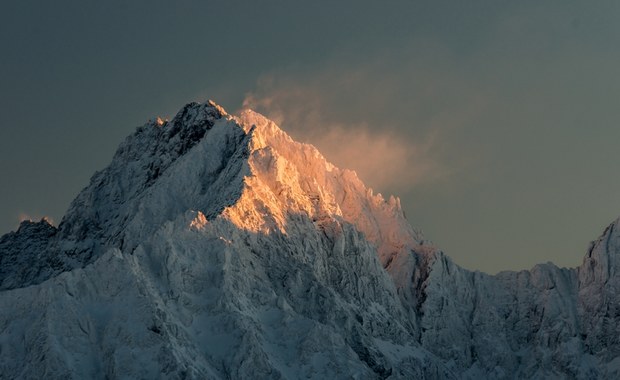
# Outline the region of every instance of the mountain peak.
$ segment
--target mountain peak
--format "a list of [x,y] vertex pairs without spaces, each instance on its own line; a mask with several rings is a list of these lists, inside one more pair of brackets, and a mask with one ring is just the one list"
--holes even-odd
[[48,217],[42,217],[39,221],[35,221],[27,219],[21,221],[17,232],[21,233],[35,229],[43,228],[46,229],[50,228],[54,228],[53,224]]
[[[65,252],[71,258],[58,270],[65,270],[71,265],[83,265],[92,261],[111,248],[131,251],[140,245],[140,241],[156,231],[168,221],[176,220],[189,211],[200,212],[207,221],[219,217],[227,218],[239,227],[257,231],[277,230],[285,233],[290,215],[304,215],[322,228],[332,229],[341,223],[351,223],[376,246],[382,263],[393,262],[395,255],[407,255],[422,239],[420,233],[412,229],[406,221],[397,198],[386,199],[366,187],[352,171],[338,169],[326,160],[314,146],[295,141],[272,121],[257,112],[248,109],[233,117],[211,100],[205,103],[189,102],[169,121],[154,120],[139,128],[120,145],[110,165],[92,177],[90,183],[75,199],[58,227],[58,242],[50,243],[62,258]],[[405,278],[411,270],[403,270]]]
[[576,378],[618,378],[620,347],[617,330],[620,319],[619,272],[620,230],[616,220],[592,246],[580,268],[568,269],[545,263],[530,271],[504,272],[494,276],[462,269],[406,222],[398,198],[372,193],[351,170],[339,169],[327,161],[313,145],[296,142],[269,119],[249,109],[234,117],[212,101],[186,104],[169,122],[157,118],[140,127],[121,144],[110,164],[92,177],[89,185],[76,197],[57,229],[46,221],[21,223],[19,230],[0,237],[0,324],[3,328],[0,361],[0,378],[88,378],[107,377],[236,378],[505,378],[571,377]]
[[607,283],[611,279],[620,284],[617,273],[620,273],[620,219],[617,219],[609,225],[597,240],[591,242],[587,253],[583,260],[583,262],[579,269],[580,281],[584,286],[589,285],[599,286]]
[[181,126],[188,129],[196,128],[211,124],[215,120],[228,116],[225,110],[214,102],[210,100],[204,103],[192,102],[185,105],[173,118],[171,122],[173,126]]
[[222,106],[221,106],[214,101],[210,99],[205,103],[209,106],[213,107],[218,110],[221,114],[226,115],[227,115],[227,113]]
[[338,231],[342,222],[354,225],[376,248],[382,265],[408,263],[392,267],[399,286],[405,287],[413,270],[407,257],[424,239],[405,219],[398,198],[390,197],[387,201],[379,194],[375,194],[360,181],[353,171],[340,169],[328,162],[314,146],[297,142],[266,117],[250,109],[243,110],[238,116],[232,116],[210,99],[205,103],[189,102],[169,121],[155,119],[140,127],[120,145],[110,165],[92,177],[90,183],[75,199],[58,227],[58,235],[50,240],[50,252],[63,259],[57,270],[62,272],[73,265],[86,265],[111,248],[131,251],[140,245],[140,241],[156,231],[167,221],[178,219],[189,211],[198,212],[208,221],[218,217],[226,218],[238,227],[258,232],[275,230],[286,233],[288,218],[303,216],[327,231]]

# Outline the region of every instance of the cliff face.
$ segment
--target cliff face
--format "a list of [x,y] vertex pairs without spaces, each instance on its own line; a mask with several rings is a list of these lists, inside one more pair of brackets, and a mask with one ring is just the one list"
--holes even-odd
[[338,169],[326,161],[314,147],[294,141],[269,120],[249,110],[232,117],[213,102],[188,104],[170,121],[147,122],[122,144],[108,167],[94,175],[89,185],[78,195],[57,229],[44,221],[23,223],[18,231],[0,238],[0,378],[117,378],[342,378],[593,377],[620,375],[617,298],[619,243],[616,222],[593,245],[580,268],[563,270],[548,263],[523,272],[505,272],[492,276],[459,268],[406,222],[398,199],[372,194],[351,171]]

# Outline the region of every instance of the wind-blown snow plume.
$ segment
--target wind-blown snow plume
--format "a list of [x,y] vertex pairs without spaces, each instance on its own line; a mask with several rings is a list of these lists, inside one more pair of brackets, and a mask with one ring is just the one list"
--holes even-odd
[[448,173],[447,169],[441,165],[434,151],[437,143],[437,133],[433,131],[428,132],[416,140],[387,125],[369,125],[365,122],[349,123],[329,119],[328,105],[321,95],[320,89],[286,82],[276,88],[271,79],[263,78],[259,83],[257,91],[246,94],[243,108],[260,111],[280,125],[286,128],[292,136],[299,140],[313,144],[331,161],[338,166],[355,170],[362,179],[373,188],[383,191],[408,189],[422,182],[436,181]]

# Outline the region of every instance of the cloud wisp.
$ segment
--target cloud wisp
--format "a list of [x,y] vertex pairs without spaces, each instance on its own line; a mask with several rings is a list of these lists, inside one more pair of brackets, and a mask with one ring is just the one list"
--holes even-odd
[[[436,134],[427,133],[416,141],[392,126],[388,120],[385,125],[376,125],[363,121],[363,116],[357,114],[350,122],[341,118],[333,117],[341,103],[333,98],[333,93],[324,84],[333,82],[323,76],[320,81],[321,85],[314,83],[294,83],[290,81],[277,82],[273,76],[264,76],[259,81],[255,90],[246,94],[243,106],[264,114],[273,120],[296,139],[300,141],[310,143],[317,147],[329,161],[339,167],[355,170],[360,178],[368,185],[377,191],[400,192],[424,182],[434,181],[445,175],[447,171],[432,154],[436,141]],[[349,77],[346,81],[353,82],[361,80],[359,72],[354,81]],[[351,105],[343,106],[350,109]]]

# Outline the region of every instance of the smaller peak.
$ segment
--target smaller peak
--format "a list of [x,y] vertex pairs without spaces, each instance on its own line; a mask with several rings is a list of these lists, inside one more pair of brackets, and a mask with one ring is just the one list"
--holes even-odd
[[185,105],[174,117],[171,122],[172,125],[181,125],[187,127],[192,127],[207,124],[212,124],[215,120],[228,117],[227,112],[213,101],[210,100],[205,103],[192,102]]
[[282,131],[275,122],[263,115],[249,108],[247,108],[240,111],[239,115],[236,119],[244,128],[248,132],[254,127],[260,130]]
[[50,217],[45,216],[43,217],[42,217],[39,223],[43,223],[52,226],[54,226],[54,222],[53,221]]
[[48,225],[53,225],[50,217],[45,216],[36,221],[32,219],[28,218],[27,218],[21,221],[20,224],[31,225],[37,224]]
[[253,119],[258,121],[262,124],[266,124],[268,122],[273,122],[265,116],[260,113],[249,108],[246,108],[241,110],[240,114],[240,118],[249,119],[247,120]]
[[617,219],[609,225],[598,239],[590,243],[587,253],[579,269],[580,283],[587,284],[594,282],[601,282],[605,283],[617,273],[620,272],[620,258],[618,254],[620,250],[620,231],[618,227],[620,219]]
[[293,143],[293,141],[288,134],[281,129],[276,123],[263,115],[248,108],[247,108],[240,111],[238,115],[233,117],[236,122],[243,128],[245,132],[252,135],[252,145],[254,149],[259,149],[267,146],[276,147],[279,149],[290,150],[290,148],[285,148],[288,144]]
[[25,228],[26,229],[33,225],[37,224],[37,222],[35,222],[30,219],[25,219],[19,222],[19,229]]
[[35,221],[28,219],[22,220],[19,225],[17,232],[20,233],[24,233],[29,231],[52,230],[57,229],[53,225],[51,221],[48,217],[42,217],[39,221]]
[[214,108],[220,112],[220,114],[224,115],[224,116],[228,115],[224,108],[212,100],[210,98],[208,101],[207,99],[206,105],[207,105]]
[[203,103],[194,101],[189,103],[182,107],[175,117],[175,118],[181,114],[187,113],[206,112],[213,114],[217,113],[223,116],[229,115],[224,108],[212,100],[210,99]]
[[148,121],[147,124],[148,125],[157,127],[161,127],[169,121],[166,119],[162,119],[160,116],[153,118]]

